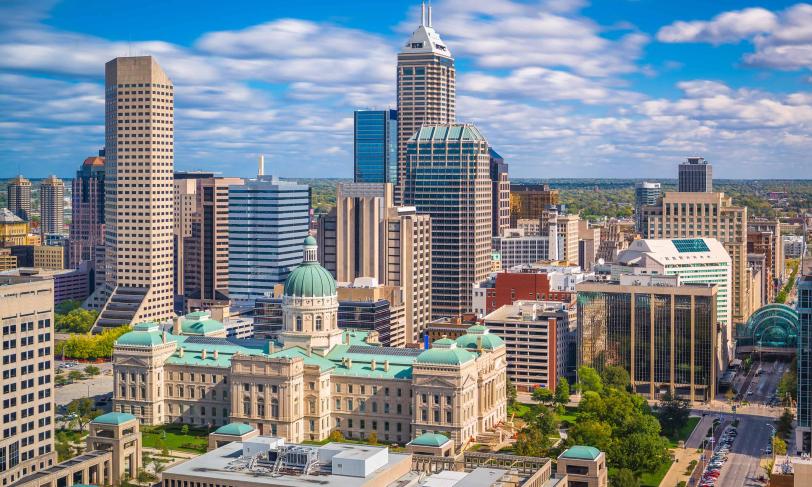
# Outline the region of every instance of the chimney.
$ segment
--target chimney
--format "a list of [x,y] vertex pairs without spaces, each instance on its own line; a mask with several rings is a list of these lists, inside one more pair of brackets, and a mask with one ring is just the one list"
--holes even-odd
[[352,366],[352,360],[351,358],[347,358],[346,368],[351,368]]
[[174,335],[178,336],[182,334],[181,319],[183,319],[179,316],[176,316],[172,318],[173,326],[172,331]]
[[166,344],[167,342],[167,332],[164,330],[162,333],[162,343]]
[[376,369],[376,360],[374,359],[372,359],[370,363],[370,367],[371,371],[375,371]]
[[383,370],[386,372],[390,371],[389,370],[389,360],[385,360],[384,363]]
[[219,356],[218,350],[215,349],[213,352],[213,358],[215,361],[218,360]]
[[203,349],[201,353],[201,359],[204,360],[207,358],[207,350],[205,349]]
[[264,174],[264,155],[261,154],[259,157],[258,168],[258,176],[263,176]]
[[179,357],[183,357],[184,353],[184,349],[182,347],[178,349],[178,355]]

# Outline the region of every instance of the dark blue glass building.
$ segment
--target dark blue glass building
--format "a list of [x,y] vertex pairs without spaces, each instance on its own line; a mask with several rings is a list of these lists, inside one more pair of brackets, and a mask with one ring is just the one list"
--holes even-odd
[[354,112],[354,181],[366,183],[397,183],[397,110],[388,109],[386,110],[359,110]]

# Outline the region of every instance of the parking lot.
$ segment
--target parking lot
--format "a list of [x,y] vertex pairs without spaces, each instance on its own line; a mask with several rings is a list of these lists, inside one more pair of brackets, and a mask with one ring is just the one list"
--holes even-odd
[[[55,400],[57,407],[68,404],[75,399],[89,397],[93,398],[107,394],[112,394],[113,388],[112,363],[101,363],[93,365],[99,368],[101,373],[94,377],[76,381],[76,382],[55,388]],[[69,361],[56,361],[56,367],[61,368],[66,376],[70,371],[75,370],[83,372],[85,367],[91,364],[77,363]],[[106,411],[111,406],[108,402]]]

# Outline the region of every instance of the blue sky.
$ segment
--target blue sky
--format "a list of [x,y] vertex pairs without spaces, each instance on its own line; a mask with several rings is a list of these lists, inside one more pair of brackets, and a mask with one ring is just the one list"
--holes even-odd
[[[434,25],[456,58],[458,71],[458,120],[475,123],[508,162],[513,177],[675,177],[675,163],[689,155],[702,155],[714,163],[717,178],[809,178],[812,147],[812,4],[790,2],[614,0],[589,2],[578,0],[434,0]],[[419,1],[290,1],[232,0],[228,2],[190,1],[4,0],[0,10],[0,178],[21,172],[33,178],[54,174],[70,178],[83,159],[103,145],[103,65],[109,58],[129,54],[152,54],[174,80],[176,91],[176,170],[204,169],[237,176],[253,176],[257,154],[264,152],[272,173],[287,177],[352,177],[352,109],[394,106],[394,72],[397,52],[419,21]]]

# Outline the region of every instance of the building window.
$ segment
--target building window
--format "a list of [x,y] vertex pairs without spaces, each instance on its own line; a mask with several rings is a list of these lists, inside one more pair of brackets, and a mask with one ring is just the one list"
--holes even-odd
[[296,325],[296,331],[303,331],[302,318],[301,316],[297,316],[295,321]]
[[320,316],[316,316],[315,321],[315,327],[316,331],[321,331],[322,329],[322,317]]

